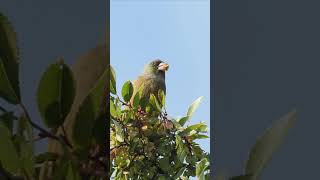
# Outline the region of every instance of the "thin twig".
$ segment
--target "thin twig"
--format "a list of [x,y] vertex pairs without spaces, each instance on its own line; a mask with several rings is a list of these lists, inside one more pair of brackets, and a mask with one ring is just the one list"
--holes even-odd
[[59,138],[48,131],[44,129],[32,121],[25,107],[22,103],[20,103],[20,107],[21,107],[28,121],[31,125],[42,133],[46,136],[56,140],[59,141]]
[[109,150],[111,151],[115,149],[117,149],[124,146],[128,146],[130,144],[128,144],[124,142],[125,143],[123,143],[112,148]]
[[[63,143],[59,137],[57,136],[56,136],[50,132],[41,127],[32,121],[30,115],[29,115],[27,110],[25,106],[23,106],[25,105],[21,103],[19,104],[21,108],[22,109],[25,116],[26,116],[27,120],[31,125],[32,126],[36,129],[40,131],[40,133],[44,135],[46,137],[52,138],[53,139],[63,144]],[[72,148],[67,142],[66,143],[70,148]]]
[[61,124],[61,128],[63,133],[63,138],[67,145],[71,148],[72,148],[72,146],[68,138],[66,131],[63,124],[62,126]]
[[7,112],[5,108],[4,110],[4,108],[0,106],[0,110],[3,112]]

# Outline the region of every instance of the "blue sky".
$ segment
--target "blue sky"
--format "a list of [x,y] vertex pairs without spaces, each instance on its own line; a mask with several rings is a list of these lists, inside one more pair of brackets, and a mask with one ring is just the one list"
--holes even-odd
[[[184,1],[180,0],[162,1],[141,1],[111,0],[111,63],[116,70],[117,76],[118,89],[120,89],[122,84],[128,80],[134,80],[142,71],[145,64],[154,59],[159,58],[169,63],[170,67],[166,75],[167,97],[166,95],[167,111],[171,117],[177,117],[185,115],[190,104],[198,97],[204,96],[204,100],[195,113],[190,123],[194,124],[204,120],[210,127],[210,11],[209,0],[204,0]],[[209,139],[197,141],[206,151],[210,151]]]

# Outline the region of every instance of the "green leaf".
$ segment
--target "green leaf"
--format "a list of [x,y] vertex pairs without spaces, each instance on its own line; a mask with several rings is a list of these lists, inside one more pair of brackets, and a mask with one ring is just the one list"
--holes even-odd
[[255,144],[252,148],[250,152],[249,157],[246,163],[245,174],[252,174],[253,176],[252,180],[258,179],[259,175],[260,175],[262,170],[266,165],[267,163],[271,158],[274,153],[281,145],[285,139],[287,135],[288,131],[293,125],[293,123],[296,118],[296,112],[295,110],[290,112],[284,116],[278,121],[273,124],[270,128],[265,131],[261,137],[257,140]]
[[81,180],[81,178],[79,174],[79,169],[70,162],[68,164],[68,169],[66,177],[66,180]]
[[184,126],[187,121],[191,118],[193,114],[196,110],[200,104],[203,98],[202,96],[198,98],[189,106],[187,114],[188,115],[177,120],[181,126]]
[[209,138],[209,136],[200,134],[194,134],[192,135],[191,136],[191,137],[193,140],[198,139],[205,139]]
[[116,117],[118,117],[118,112],[116,106],[112,100],[110,100],[110,112],[111,116]]
[[199,180],[205,180],[205,172],[209,165],[209,163],[208,159],[205,158],[203,159],[197,164],[196,169],[196,176],[197,176]]
[[172,122],[175,128],[178,129],[182,128],[182,127],[177,120],[172,120]]
[[177,180],[175,179],[179,179],[182,175],[183,176],[184,171],[185,173],[186,167],[181,167],[183,168],[180,168],[178,172],[173,178],[173,179]]
[[110,91],[111,93],[116,95],[117,94],[116,89],[116,75],[115,71],[112,67],[111,65],[110,67]]
[[[107,81],[108,70],[105,70],[105,72],[101,77],[94,88],[90,91],[89,95],[86,97],[84,101],[80,106],[78,113],[77,113],[75,122],[73,127],[72,136],[74,141],[76,145],[80,146],[85,147],[89,145],[93,134],[95,133],[91,132],[94,130],[94,125],[97,119],[101,117],[102,109],[101,110],[101,105],[106,102],[104,95],[105,91],[104,90],[105,84]],[[105,123],[108,123],[106,120]],[[104,126],[105,128],[107,124]]]
[[7,18],[0,13],[0,96],[9,102],[13,104],[18,104],[20,101],[19,76],[19,67],[18,56],[19,56],[16,37],[16,34],[13,29]]
[[144,83],[142,83],[139,88],[138,88],[134,94],[133,103],[133,107],[137,108],[139,105],[143,108],[147,105],[146,104],[142,104],[146,102],[141,102],[145,100],[143,98],[141,99],[144,87]]
[[33,152],[33,145],[32,143],[28,143],[24,138],[25,137],[22,137],[20,143],[19,141],[20,151],[19,157],[20,156],[21,165],[25,173],[29,178],[27,179],[32,179],[30,178],[34,177],[35,171],[35,167],[34,169],[35,162]]
[[60,179],[62,179],[60,180],[65,179],[65,178],[67,174],[69,169],[69,165],[71,164],[70,160],[65,159],[61,159],[58,163],[55,170],[53,175],[53,179],[58,179],[56,180]]
[[128,82],[125,82],[122,88],[122,96],[125,102],[129,102],[133,94],[133,86],[131,82],[130,81],[126,81]]
[[149,101],[153,108],[158,111],[160,112],[162,109],[155,95],[153,94],[151,94],[150,97]]
[[176,135],[176,142],[177,156],[180,162],[183,163],[187,155],[187,150],[188,152],[187,146],[186,148],[182,140],[182,138],[178,135]]
[[166,172],[171,168],[170,166],[169,157],[165,157],[159,160],[159,165],[162,170]]
[[106,137],[108,137],[108,133],[110,132],[106,131],[107,124],[108,122],[106,120],[105,116],[101,116],[97,119],[96,119],[92,132],[94,138],[98,144],[104,144],[106,140]]
[[140,100],[140,93],[136,93],[133,100],[133,107],[137,108],[139,106]]
[[1,122],[0,123],[0,144],[4,145],[0,148],[0,162],[5,170],[6,170],[12,174],[14,174],[18,173],[21,167],[20,166],[20,161],[18,155],[18,154],[11,139],[11,134],[8,128]]
[[11,134],[13,130],[13,123],[15,122],[13,122],[16,118],[13,113],[14,112],[6,112],[0,115],[0,122],[1,122],[10,130]]
[[116,139],[120,142],[124,142],[124,133],[122,127],[117,121],[113,120],[114,126],[115,124]]
[[163,90],[159,90],[158,95],[160,101],[161,107],[165,107],[165,102],[166,104],[165,98],[165,94]]
[[201,123],[193,125],[187,127],[183,132],[183,134],[187,134],[191,132],[192,131],[203,132],[207,132],[208,127],[204,123]]
[[64,121],[72,106],[75,95],[75,83],[73,78],[73,74],[70,68],[61,60],[56,63],[49,66],[43,75],[41,79],[38,87],[37,98],[38,105],[40,113],[46,126],[50,128],[56,128],[61,125]]
[[189,117],[191,117],[200,104],[203,98],[202,95],[201,97],[197,98],[190,106],[188,110],[187,115]]
[[183,125],[190,119],[188,118],[190,117],[186,116],[178,119],[177,120],[181,126],[185,126]]

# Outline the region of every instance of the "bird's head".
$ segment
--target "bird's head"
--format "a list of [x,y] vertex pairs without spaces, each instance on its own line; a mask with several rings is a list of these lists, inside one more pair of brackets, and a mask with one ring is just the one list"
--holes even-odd
[[164,75],[167,70],[169,69],[169,65],[161,60],[157,59],[158,60],[155,60],[151,62],[145,66],[144,73],[158,75]]

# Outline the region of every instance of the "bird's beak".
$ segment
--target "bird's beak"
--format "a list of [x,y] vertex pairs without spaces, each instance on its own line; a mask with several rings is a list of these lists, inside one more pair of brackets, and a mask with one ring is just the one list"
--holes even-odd
[[160,63],[158,66],[158,70],[163,71],[167,71],[169,69],[169,65],[166,63]]

